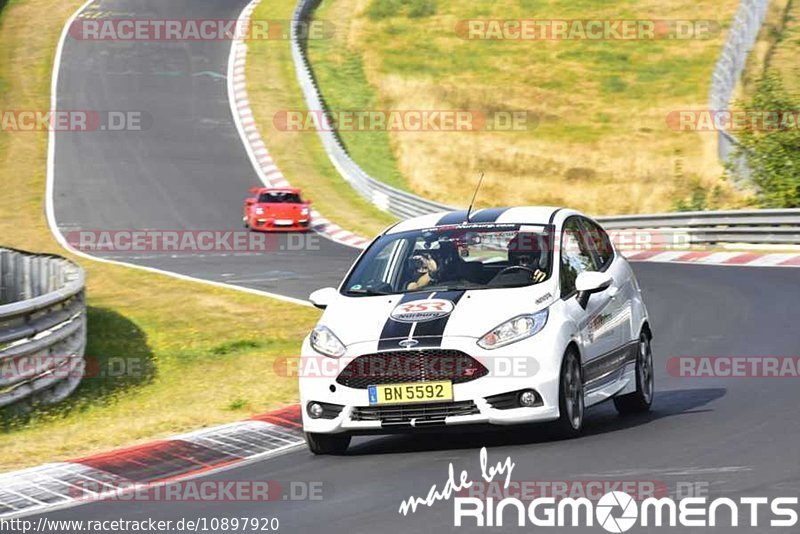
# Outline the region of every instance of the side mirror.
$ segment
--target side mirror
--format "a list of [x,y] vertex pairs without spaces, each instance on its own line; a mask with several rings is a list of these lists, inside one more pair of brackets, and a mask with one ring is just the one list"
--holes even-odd
[[245,202],[246,205],[251,205],[256,203],[256,199],[251,197],[246,199]]
[[603,272],[591,272],[587,271],[579,274],[576,280],[577,299],[582,308],[586,309],[591,294],[604,291],[612,285],[613,279],[610,274]]
[[306,204],[311,204],[312,202],[312,200],[308,198],[306,198],[305,201]]
[[309,300],[314,306],[320,309],[325,309],[336,297],[338,293],[336,289],[332,287],[327,287],[315,291],[309,295]]

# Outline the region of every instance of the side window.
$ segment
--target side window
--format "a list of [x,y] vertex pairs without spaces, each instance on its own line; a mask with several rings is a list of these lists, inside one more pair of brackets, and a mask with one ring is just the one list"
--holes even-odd
[[404,240],[398,240],[386,246],[375,255],[371,262],[366,264],[366,268],[361,278],[372,282],[376,284],[383,283],[393,285],[392,275],[395,271],[392,265],[402,260],[401,255],[407,244]]
[[598,225],[592,221],[587,219],[582,219],[582,223],[586,229],[587,237],[593,248],[596,251],[600,261],[599,269],[603,270],[613,261],[614,255],[614,251],[608,234]]
[[575,290],[575,281],[581,272],[598,270],[594,254],[588,244],[585,234],[576,217],[572,217],[565,222],[563,229],[561,243],[561,270],[560,281],[562,298]]

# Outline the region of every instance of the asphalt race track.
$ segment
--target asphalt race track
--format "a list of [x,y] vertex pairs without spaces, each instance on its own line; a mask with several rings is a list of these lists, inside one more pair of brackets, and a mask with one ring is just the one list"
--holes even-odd
[[[56,132],[54,194],[55,218],[64,235],[77,231],[136,230],[189,230],[240,231],[242,204],[249,186],[260,185],[234,124],[227,95],[226,78],[230,41],[83,41],[68,37],[64,46],[58,88],[58,109],[135,112],[141,117],[141,131]],[[268,252],[226,251],[169,254],[162,252],[103,252],[100,256],[220,282],[230,283],[304,299],[311,289],[337,284],[358,251],[313,234],[268,236]],[[94,3],[88,12],[134,13],[140,19],[237,19],[245,1],[176,0],[164,1],[106,0]]]
[[[679,482],[707,483],[711,496],[790,496],[800,494],[800,467],[795,445],[800,437],[800,390],[792,379],[680,378],[667,374],[667,360],[679,356],[797,356],[800,350],[796,313],[800,274],[794,269],[638,264],[634,266],[643,287],[653,323],[657,394],[652,414],[624,420],[607,404],[589,410],[586,435],[571,441],[555,441],[543,427],[517,428],[489,433],[357,438],[346,457],[313,457],[304,447],[274,458],[205,477],[217,480],[321,481],[324,487],[322,501],[230,502],[98,502],[46,514],[52,519],[171,519],[209,517],[278,517],[281,532],[371,533],[380,532],[444,532],[452,529],[452,504],[444,501],[404,518],[397,511],[403,498],[426,495],[430,486],[446,482],[448,462],[479,477],[478,448],[488,446],[490,462],[510,457],[516,463],[513,480],[642,480],[663,482],[672,491]],[[229,46],[227,42],[137,43],[79,42],[69,39],[65,46],[59,86],[59,109],[145,110],[154,117],[150,128],[142,132],[58,133],[56,149],[55,201],[57,221],[63,231],[146,228],[178,230],[239,229],[241,203],[247,187],[257,182],[231,118],[224,81]],[[316,250],[279,250],[263,254],[176,256],[153,254],[116,259],[302,298],[317,287],[336,284],[356,252],[319,237]],[[235,18],[245,2],[198,0],[142,1],[102,2],[99,8],[155,18]]]
[[[653,321],[657,395],[651,415],[622,420],[608,403],[589,409],[586,435],[571,441],[555,441],[543,427],[517,428],[490,433],[358,438],[345,457],[314,457],[304,447],[275,458],[209,476],[217,480],[322,481],[324,500],[309,502],[280,501],[267,503],[238,502],[200,503],[142,502],[99,502],[48,514],[52,519],[176,519],[207,517],[278,517],[284,532],[440,532],[452,529],[452,502],[438,503],[407,517],[398,514],[399,503],[410,495],[425,497],[430,486],[446,482],[448,462],[479,477],[478,448],[487,445],[490,462],[510,456],[516,464],[513,480],[619,480],[658,481],[673,490],[679,482],[706,482],[711,496],[792,496],[800,493],[800,468],[794,446],[800,432],[800,416],[797,409],[800,394],[795,381],[789,378],[675,378],[666,373],[666,361],[673,356],[742,355],[797,355],[800,348],[796,328],[797,271],[789,269],[641,264],[636,266]],[[742,526],[734,531],[750,532]]]

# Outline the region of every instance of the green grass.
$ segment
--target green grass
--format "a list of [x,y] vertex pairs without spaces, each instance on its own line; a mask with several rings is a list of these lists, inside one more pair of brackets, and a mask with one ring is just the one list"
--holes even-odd
[[[277,115],[288,110],[306,110],[306,105],[297,81],[288,40],[256,40],[248,42],[247,75],[247,85],[249,101],[262,136],[276,163],[292,184],[305,190],[312,199],[316,208],[326,217],[347,229],[370,238],[397,220],[394,217],[378,209],[359,195],[339,174],[330,162],[315,131],[286,131],[276,127],[274,120]],[[253,19],[264,20],[288,20],[292,18],[296,1],[292,0],[263,1],[254,12]]]
[[789,4],[785,19],[785,24],[772,51],[768,69],[780,75],[787,91],[793,96],[796,101],[800,102],[800,63],[798,59],[800,55],[800,1],[792,0]]
[[437,0],[386,0],[379,2],[371,2],[366,12],[368,16],[371,20],[379,20],[397,16],[405,16],[409,18],[420,18],[430,16],[436,13],[438,4]]
[[[73,396],[63,403],[26,413],[14,408],[0,411],[0,471],[49,462],[69,459],[243,418],[298,401],[296,379],[283,377],[272,368],[276,358],[297,354],[301,340],[319,317],[318,310],[221,288],[215,288],[132,269],[75,258],[87,272],[88,332],[87,354],[89,373]],[[64,23],[82,1],[15,0],[4,7],[0,22],[0,109],[49,110],[50,79],[55,48]],[[3,173],[3,193],[0,197],[0,245],[40,252],[64,253],[52,237],[44,216],[44,204],[47,133],[0,131],[0,160]]]
[[[324,87],[331,89],[323,94],[327,107],[334,112],[367,110],[376,111],[386,111],[385,104],[381,101],[366,77],[363,62],[359,53],[344,48],[338,39],[315,39],[309,41],[309,56],[313,65],[318,65],[314,72],[316,79]],[[339,131],[342,141],[351,156],[371,176],[395,187],[407,189],[405,181],[398,168],[387,131],[357,131]],[[318,19],[325,20],[324,10],[318,14]],[[316,61],[325,57],[325,61]]]

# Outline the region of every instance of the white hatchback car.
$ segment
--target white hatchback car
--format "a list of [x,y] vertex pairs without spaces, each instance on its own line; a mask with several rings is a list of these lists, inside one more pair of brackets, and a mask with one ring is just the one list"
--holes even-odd
[[611,398],[621,414],[650,410],[654,387],[650,324],[639,286],[627,261],[615,250],[606,232],[593,219],[573,210],[544,207],[512,207],[428,215],[400,222],[375,239],[357,260],[339,288],[320,289],[309,297],[313,304],[325,310],[317,326],[304,341],[301,354],[300,389],[304,428],[309,449],[316,454],[343,453],[354,434],[383,434],[473,424],[503,425],[552,421],[567,438],[581,432],[585,408]]

